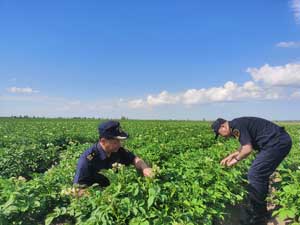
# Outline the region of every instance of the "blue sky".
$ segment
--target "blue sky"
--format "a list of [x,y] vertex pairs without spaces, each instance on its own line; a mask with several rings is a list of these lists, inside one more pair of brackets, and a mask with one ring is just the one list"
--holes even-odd
[[265,117],[269,119],[300,119],[300,0],[280,1],[187,1],[50,1],[9,1],[5,0],[0,2],[0,25],[1,29],[0,42],[0,116],[23,115],[55,117],[60,116],[67,117],[78,116],[118,118],[123,115],[130,118],[151,119],[213,119],[220,116],[230,119],[238,116],[249,115]]

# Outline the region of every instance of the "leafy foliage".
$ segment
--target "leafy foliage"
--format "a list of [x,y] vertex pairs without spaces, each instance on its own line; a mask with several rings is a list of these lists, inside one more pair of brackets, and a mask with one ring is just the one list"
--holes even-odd
[[[72,183],[78,158],[82,152],[97,140],[97,120],[75,120],[49,119],[41,120],[1,119],[0,128],[0,165],[1,169],[0,186],[0,224],[44,224],[48,225],[60,223],[69,224],[127,224],[131,225],[170,224],[204,224],[209,225],[224,218],[227,206],[237,204],[242,201],[245,195],[244,186],[246,182],[244,178],[251,159],[245,161],[230,169],[224,168],[219,165],[220,160],[237,147],[238,143],[234,140],[220,139],[216,142],[207,122],[175,121],[138,121],[126,120],[122,121],[123,128],[130,133],[131,138],[125,142],[125,147],[132,150],[135,154],[140,156],[153,166],[156,176],[152,179],[142,177],[132,166],[115,168],[102,171],[111,181],[111,185],[105,189],[95,186],[89,188],[82,197],[76,197],[78,190]],[[300,178],[298,166],[293,157],[289,157],[280,168],[282,178],[275,201],[283,207],[277,212],[280,216],[293,218],[295,222],[299,221],[299,182]],[[295,138],[299,138],[298,127],[290,126]],[[297,150],[293,148],[294,155]]]

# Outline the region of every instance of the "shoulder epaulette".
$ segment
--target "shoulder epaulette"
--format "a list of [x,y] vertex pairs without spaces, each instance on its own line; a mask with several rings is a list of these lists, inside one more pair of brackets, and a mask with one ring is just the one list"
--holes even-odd
[[93,150],[90,154],[88,154],[86,158],[90,161],[94,159],[97,153],[95,153],[97,152]]

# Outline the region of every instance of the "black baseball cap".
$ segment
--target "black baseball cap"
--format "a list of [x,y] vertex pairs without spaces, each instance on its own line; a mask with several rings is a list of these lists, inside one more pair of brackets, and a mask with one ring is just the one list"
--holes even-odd
[[217,120],[212,123],[211,127],[215,133],[216,134],[215,139],[217,139],[219,135],[219,131],[218,133],[220,127],[222,127],[220,126],[226,122],[226,120],[222,118],[218,118]]
[[122,130],[119,122],[117,121],[110,120],[99,124],[99,125],[98,129],[100,138],[115,139],[123,140],[128,138],[129,136],[127,133]]

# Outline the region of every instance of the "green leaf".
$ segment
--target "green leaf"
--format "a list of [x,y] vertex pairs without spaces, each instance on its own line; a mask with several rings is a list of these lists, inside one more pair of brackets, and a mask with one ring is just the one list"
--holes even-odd
[[147,203],[147,207],[150,208],[154,202],[156,195],[156,193],[154,189],[153,188],[149,188],[148,193],[148,197],[149,195]]
[[45,221],[45,225],[50,225],[55,218],[56,218],[56,214],[54,213],[50,213],[52,214],[48,214],[46,220]]

